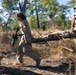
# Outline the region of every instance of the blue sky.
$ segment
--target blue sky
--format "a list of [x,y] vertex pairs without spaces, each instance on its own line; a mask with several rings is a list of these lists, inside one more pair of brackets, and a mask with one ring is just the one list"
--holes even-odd
[[[56,0],[61,4],[65,4],[69,1],[71,0]],[[71,19],[71,18],[74,13],[73,9],[71,7],[71,13],[69,14],[68,12],[67,16]]]
[[[1,10],[1,5],[0,8]],[[1,4],[1,3],[0,2],[0,4]]]
[[60,4],[64,4],[68,2],[66,1],[71,1],[69,0],[57,0]]

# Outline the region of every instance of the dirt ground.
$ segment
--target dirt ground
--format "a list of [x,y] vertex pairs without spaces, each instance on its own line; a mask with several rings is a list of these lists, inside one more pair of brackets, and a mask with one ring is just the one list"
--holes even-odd
[[[5,34],[1,33],[0,36],[0,59],[1,63],[0,70],[0,75],[76,75],[75,62],[76,64],[76,39],[63,39],[59,41],[53,41],[40,43],[38,44],[34,43],[32,44],[33,48],[33,50],[37,52],[42,60],[41,61],[40,66],[38,67],[36,67],[36,63],[33,59],[28,56],[24,55],[24,64],[22,65],[14,65],[14,63],[16,59],[16,52],[17,46],[18,44],[15,45],[13,49],[10,44],[11,44],[10,32],[9,31],[8,36]],[[33,30],[32,33],[33,36],[36,37],[43,36],[47,34],[51,33],[53,32],[49,30],[45,31],[39,30],[40,31]],[[56,31],[57,33],[57,30]]]

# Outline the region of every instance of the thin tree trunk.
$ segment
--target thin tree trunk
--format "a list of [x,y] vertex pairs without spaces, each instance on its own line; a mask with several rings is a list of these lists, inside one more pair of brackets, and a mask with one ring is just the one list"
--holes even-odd
[[35,1],[35,8],[36,12],[37,22],[37,27],[40,28],[39,19],[38,11],[38,7],[36,1],[36,0]]
[[25,13],[26,12],[26,8],[27,0],[25,0],[21,3],[19,3],[19,8],[21,12]]

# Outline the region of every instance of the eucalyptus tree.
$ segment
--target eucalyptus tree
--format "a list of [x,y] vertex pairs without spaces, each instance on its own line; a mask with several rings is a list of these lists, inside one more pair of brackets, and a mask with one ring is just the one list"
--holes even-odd
[[49,14],[48,14],[51,20],[52,26],[54,25],[54,18],[57,13],[59,8],[59,4],[57,0],[41,0],[42,7],[44,7],[46,11],[46,13],[49,12]]
[[[27,0],[29,1],[28,10],[29,8],[29,12],[28,15],[29,13],[31,17],[32,15],[36,17],[37,17],[37,26],[40,27],[41,20],[42,22],[44,19],[44,21],[48,19],[47,12],[50,11],[52,17],[51,18],[52,21],[57,12],[58,8],[58,2],[55,0]],[[38,23],[39,23],[39,24],[38,25]]]
[[68,22],[67,21],[69,20],[67,16],[66,16],[70,10],[69,7],[70,6],[64,5],[60,5],[59,8],[59,10],[56,17],[56,22],[57,20],[56,24],[61,27],[66,28],[68,24],[67,25]]

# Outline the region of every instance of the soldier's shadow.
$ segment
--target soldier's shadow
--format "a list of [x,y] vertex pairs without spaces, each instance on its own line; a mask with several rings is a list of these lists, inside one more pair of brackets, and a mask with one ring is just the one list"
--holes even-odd
[[[66,73],[64,74],[69,75],[69,72],[67,70],[69,66],[67,63],[63,63],[62,65],[56,67],[46,66],[39,66],[38,69],[42,70],[46,70],[56,73]],[[71,71],[71,75],[75,75],[75,68],[76,67],[72,66]],[[37,68],[36,66],[26,66],[28,67]]]
[[0,66],[0,75],[42,75],[37,73],[27,70],[23,70],[16,68],[8,67]]

